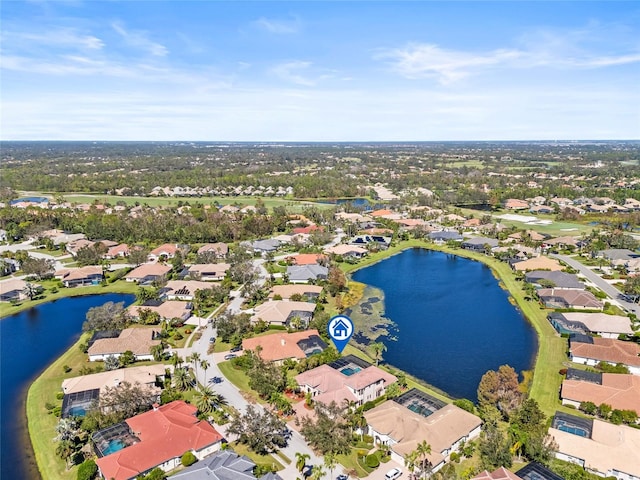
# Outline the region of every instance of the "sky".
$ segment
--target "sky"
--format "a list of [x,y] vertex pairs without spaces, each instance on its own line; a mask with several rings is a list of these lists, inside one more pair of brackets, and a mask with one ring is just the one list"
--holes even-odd
[[588,1],[553,2],[371,1],[90,1],[2,0],[0,7],[0,140],[303,141],[395,141],[640,139],[640,2]]

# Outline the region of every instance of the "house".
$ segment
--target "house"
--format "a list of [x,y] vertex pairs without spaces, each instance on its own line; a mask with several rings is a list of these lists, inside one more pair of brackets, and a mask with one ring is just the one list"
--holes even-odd
[[461,244],[462,248],[475,251],[484,252],[487,248],[487,247],[491,250],[499,246],[499,242],[497,239],[485,237],[474,237],[463,241]]
[[303,227],[297,227],[293,229],[292,233],[295,234],[304,234],[309,235],[313,233],[314,232],[324,232],[324,226],[310,225],[309,226]]
[[430,240],[437,244],[441,244],[445,243],[449,241],[454,241],[459,242],[463,240],[462,235],[458,231],[454,230],[443,230],[441,231],[431,232],[427,235]]
[[530,462],[515,473],[511,472],[504,467],[501,467],[492,472],[484,471],[470,480],[565,480],[561,476],[553,472],[543,465],[537,462]]
[[308,253],[310,254],[301,254],[286,258],[294,265],[305,265],[326,264],[328,260],[327,256],[322,254]]
[[0,301],[23,300],[27,298],[27,296],[24,292],[27,285],[27,282],[21,279],[11,279],[6,281],[0,282]]
[[211,252],[218,258],[224,258],[227,256],[229,248],[227,244],[222,242],[218,242],[216,243],[209,243],[204,245],[197,250],[197,254],[199,255]]
[[363,235],[358,235],[352,238],[349,243],[352,245],[361,246],[374,245],[383,248],[388,248],[392,241],[392,237],[388,236],[379,235],[371,234],[361,234]]
[[160,386],[164,379],[168,367],[162,364],[156,364],[118,369],[65,379],[62,383],[62,390],[64,394],[62,406],[62,418],[73,416],[84,416],[87,411],[94,406],[93,404],[106,389],[116,387],[122,383],[127,382],[132,385],[139,384],[146,387],[159,396],[161,391]]
[[558,446],[556,458],[582,466],[586,471],[604,477],[614,477],[620,480],[640,480],[640,430],[626,426],[616,425],[607,422],[582,418],[558,412],[554,416],[549,433]]
[[601,362],[605,362],[613,365],[622,364],[628,367],[631,374],[640,375],[640,345],[632,342],[621,341],[616,339],[593,337],[576,334],[571,334],[569,341],[569,355],[572,362],[593,366]]
[[479,474],[471,478],[471,480],[522,480],[516,474],[511,472],[504,467],[501,467],[496,470],[492,472],[485,470]]
[[166,285],[159,290],[160,297],[171,300],[194,301],[197,290],[207,290],[211,288],[211,284],[203,281],[189,280],[171,280],[166,283]]
[[543,284],[547,286],[551,285],[556,289],[566,289],[585,290],[585,285],[580,281],[576,275],[560,271],[533,270],[535,271],[530,271],[525,274],[525,281],[534,284],[539,285]]
[[86,239],[82,238],[71,242],[66,244],[66,249],[73,257],[77,256],[79,250],[86,248],[95,246],[96,242],[90,241]]
[[563,236],[561,237],[557,237],[544,240],[543,245],[544,248],[549,248],[553,247],[566,248],[570,247],[574,248],[578,247],[579,243],[579,239],[575,237],[571,236]]
[[308,301],[317,299],[320,295],[322,293],[323,287],[314,285],[302,284],[297,284],[293,285],[276,285],[271,288],[269,296],[270,299],[274,299],[274,297],[278,296],[283,300],[290,300],[292,296],[299,295],[303,297]]
[[348,355],[330,364],[325,364],[297,375],[296,381],[303,391],[311,394],[314,401],[329,405],[332,401],[341,407],[345,401],[354,402],[359,406],[369,401],[373,401],[383,395],[389,385],[397,381],[395,376],[352,355]]
[[344,257],[358,259],[362,258],[368,254],[368,250],[365,248],[344,244],[340,244],[335,246],[324,249],[325,253],[332,254]]
[[176,474],[171,476],[172,480],[265,480],[283,480],[278,474],[270,472],[258,478],[253,474],[256,464],[246,456],[240,456],[230,449],[226,449],[218,452],[182,470]]
[[552,206],[544,205],[533,205],[529,210],[530,213],[539,214],[550,214],[554,213],[554,209]]
[[571,312],[553,312],[548,315],[548,319],[557,331],[562,334],[568,334],[577,333],[586,335],[591,333],[606,338],[610,338],[617,339],[621,334],[628,335],[633,335],[630,319],[626,316],[610,315],[603,313]]
[[[151,410],[125,420],[120,431],[114,430],[113,427],[95,433],[92,437],[99,457],[96,461],[101,476],[106,479],[121,480],[130,480],[157,467],[166,472],[170,471],[181,465],[181,457],[187,451],[192,452],[197,459],[201,460],[215,452],[220,450],[223,438],[208,422],[199,420],[196,416],[197,408],[181,400],[177,400],[161,406],[156,406]],[[111,454],[104,455],[105,449],[109,448],[114,440],[129,445]]]
[[132,249],[126,244],[117,244],[117,245],[109,247],[107,251],[102,258],[109,259],[114,259],[119,257],[122,258],[128,257]]
[[147,258],[149,262],[156,262],[162,258],[169,259],[174,258],[176,254],[180,249],[177,244],[164,244],[154,249],[148,254]]
[[191,304],[183,301],[177,301],[169,300],[157,305],[133,305],[128,307],[127,311],[130,317],[134,320],[139,320],[142,311],[147,310],[157,313],[161,321],[170,320],[176,318],[186,321],[192,314]]
[[213,264],[197,264],[191,265],[188,269],[188,276],[204,281],[220,281],[224,279],[228,270],[232,267],[228,264],[224,263],[215,263]]
[[270,325],[280,325],[291,326],[291,323],[294,318],[299,318],[300,327],[304,328],[312,318],[316,307],[315,303],[304,302],[300,301],[282,301],[274,300],[258,305],[254,310],[254,315],[250,318],[253,323],[258,322],[260,319]]
[[71,287],[93,285],[99,285],[104,278],[103,274],[103,270],[101,266],[84,266],[86,267],[62,269],[54,273],[54,278],[61,280],[65,287]]
[[328,276],[328,268],[317,264],[311,265],[295,265],[287,267],[286,274],[291,283],[301,283],[314,282],[320,280],[326,280]]
[[640,375],[588,372],[580,370],[568,369],[566,377],[562,384],[560,396],[564,405],[571,405],[578,408],[582,402],[590,401],[596,405],[609,404],[613,409],[634,411],[640,415]]
[[553,288],[544,288],[537,290],[537,294],[543,304],[548,308],[567,309],[565,308],[578,309],[602,310],[604,306],[591,292],[582,290],[572,290]]
[[529,203],[523,200],[510,198],[506,200],[504,204],[504,208],[508,210],[513,210],[515,211],[520,210],[524,210],[529,209]]
[[147,263],[139,266],[130,272],[125,276],[125,280],[129,282],[135,282],[144,285],[148,285],[154,282],[160,282],[164,281],[168,273],[172,270],[172,266],[156,263]]
[[416,448],[419,443],[425,441],[431,446],[431,453],[427,455],[434,473],[442,468],[452,452],[457,451],[461,443],[479,437],[482,422],[480,418],[452,404],[446,404],[416,389],[412,389],[394,400],[389,400],[364,413],[368,426],[368,431],[376,443],[386,444],[390,447],[392,459],[403,465],[405,456]]
[[154,360],[150,351],[153,346],[157,345],[161,342],[155,339],[156,333],[153,329],[147,328],[126,328],[120,332],[119,336],[115,338],[102,338],[95,341],[88,349],[89,361],[104,361],[106,357],[113,356],[117,358],[126,351],[132,351],[136,360],[140,361],[145,360]]
[[284,332],[279,332],[263,336],[244,339],[242,343],[243,350],[248,351],[254,351],[260,346],[260,356],[263,360],[271,362],[280,363],[287,359],[291,359],[298,360],[306,358],[314,354],[322,352],[327,346],[320,336],[316,329],[312,329],[303,331],[290,333]]
[[250,249],[255,253],[258,253],[264,256],[268,253],[276,251],[280,246],[281,242],[275,239],[266,239],[264,240],[258,240],[251,242],[244,242],[240,244]]
[[557,260],[544,256],[541,256],[529,259],[512,263],[511,265],[514,270],[523,272],[537,270],[541,270],[560,271],[564,268]]

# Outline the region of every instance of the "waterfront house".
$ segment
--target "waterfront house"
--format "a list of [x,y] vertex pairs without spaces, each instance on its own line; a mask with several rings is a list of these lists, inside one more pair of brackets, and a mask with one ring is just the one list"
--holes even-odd
[[[196,407],[181,400],[177,400],[161,406],[155,405],[153,409],[125,420],[117,437],[113,438],[113,427],[97,432],[92,436],[99,457],[96,461],[101,477],[111,480],[130,480],[157,467],[167,473],[181,465],[181,457],[186,452],[192,452],[197,459],[201,460],[219,450],[224,437],[207,422],[198,420]],[[104,451],[111,451],[114,445],[131,444],[104,456]]]
[[571,334],[569,340],[569,355],[571,361],[585,365],[594,366],[601,362],[605,362],[613,365],[620,364],[627,366],[631,374],[640,375],[640,345],[633,342],[629,342],[608,338],[593,337],[576,334]]
[[437,244],[443,244],[449,241],[461,242],[463,239],[462,235],[456,230],[444,230],[438,231],[431,232],[427,235],[430,240]]
[[369,401],[373,401],[383,395],[389,385],[397,381],[395,376],[352,355],[348,355],[330,364],[325,364],[299,374],[295,378],[297,383],[305,393],[311,393],[314,401],[328,405],[333,402],[342,407],[345,401],[354,402],[358,407]]
[[474,237],[463,241],[462,240],[461,247],[465,249],[481,252],[485,252],[487,249],[492,250],[499,246],[499,242],[497,239],[485,237]]
[[27,282],[21,279],[11,279],[6,281],[0,282],[0,301],[9,301],[13,300],[18,301],[23,300],[27,298],[25,291],[26,285],[27,287]]
[[328,276],[328,268],[324,266],[316,264],[310,265],[294,265],[287,267],[286,274],[291,283],[302,283],[315,282],[321,280],[326,280]]
[[171,480],[283,480],[278,474],[269,472],[257,478],[254,474],[256,464],[246,456],[240,456],[230,449],[217,452],[171,476]]
[[634,411],[640,415],[640,375],[591,372],[573,369],[568,369],[565,379],[562,384],[560,396],[564,405],[570,405],[578,408],[582,402],[592,402],[596,405],[609,404],[613,409]]
[[153,355],[149,352],[153,346],[157,345],[161,342],[155,339],[157,335],[153,329],[147,328],[126,328],[120,332],[119,336],[114,338],[101,338],[95,341],[88,349],[89,361],[104,361],[106,357],[113,356],[117,358],[126,351],[131,351],[134,355],[135,359],[139,361],[146,360],[153,360]]
[[300,301],[287,301],[276,300],[269,301],[255,307],[254,314],[251,318],[251,322],[254,323],[261,320],[270,325],[276,325],[291,326],[291,323],[294,318],[299,318],[299,327],[304,328],[308,325],[313,316],[316,307],[315,303],[304,302]]
[[511,265],[514,270],[524,272],[528,271],[541,270],[560,271],[564,268],[557,260],[544,256],[540,256],[529,259],[512,263]]
[[161,282],[165,280],[167,275],[172,271],[172,266],[158,263],[146,263],[137,267],[125,276],[125,280],[129,282],[135,282],[142,285],[149,285],[155,282]]
[[260,346],[260,356],[263,360],[271,362],[280,363],[287,359],[291,359],[298,360],[306,358],[314,354],[322,352],[327,346],[320,336],[316,329],[312,329],[303,331],[290,333],[284,332],[279,332],[263,336],[244,339],[242,343],[243,350],[248,351],[254,351]]
[[617,425],[594,419],[587,419],[557,412],[553,420],[549,433],[558,446],[555,457],[579,465],[588,472],[603,477],[614,477],[620,480],[640,480],[640,430],[626,426]]
[[544,288],[537,290],[537,294],[541,301],[547,308],[568,309],[602,310],[604,306],[591,292],[582,290],[572,290],[553,288]]
[[365,248],[352,245],[340,244],[335,246],[326,248],[324,253],[332,254],[344,257],[358,259],[362,258],[368,254],[368,250]]
[[631,327],[631,322],[628,316],[610,315],[604,313],[570,312],[552,312],[547,316],[550,322],[559,333],[564,333],[569,334],[574,333],[587,334],[592,333],[605,338],[610,338],[617,339],[621,334],[630,335],[634,333]]
[[103,279],[103,270],[101,266],[84,266],[86,267],[61,269],[54,273],[54,277],[62,282],[65,287],[70,287],[94,285],[98,285]]
[[318,298],[324,288],[316,285],[304,284],[295,284],[293,285],[276,285],[272,287],[269,294],[269,298],[272,299],[277,296],[282,300],[290,300],[292,296],[298,295],[302,296],[305,300],[309,301],[313,300],[314,301]]
[[175,301],[169,300],[156,305],[132,305],[127,308],[127,312],[132,320],[136,321],[140,319],[142,311],[147,310],[158,313],[160,321],[168,321],[177,318],[185,322],[191,315],[192,311],[192,304],[182,301]]
[[580,281],[576,275],[560,271],[535,270],[525,273],[525,280],[526,282],[541,286],[542,283],[547,286],[551,285],[556,289],[566,289],[585,290],[585,285]]

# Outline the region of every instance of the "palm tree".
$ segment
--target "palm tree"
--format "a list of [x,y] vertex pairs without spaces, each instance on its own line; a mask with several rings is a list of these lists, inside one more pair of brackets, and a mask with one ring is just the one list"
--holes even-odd
[[324,477],[326,473],[323,468],[323,467],[319,465],[315,465],[313,468],[312,473],[310,480],[320,480]]
[[307,460],[310,460],[310,455],[305,453],[296,452],[295,456],[296,458],[296,467],[300,473],[301,473],[306,465]]
[[180,368],[180,367],[184,361],[177,353],[178,352],[174,352],[171,358],[171,364],[173,365],[174,369],[176,369]]
[[223,405],[227,403],[223,396],[207,387],[200,387],[194,396],[195,405],[201,413],[209,414],[216,410],[218,406]]
[[430,470],[430,462],[427,455],[431,454],[431,446],[424,440],[418,444],[415,450],[420,460],[421,470],[421,476],[426,478],[428,470]]
[[154,360],[159,362],[162,361],[164,352],[164,346],[161,342],[161,344],[155,345],[150,348],[150,352],[154,359]]
[[386,345],[384,343],[380,342],[375,342],[371,344],[371,348],[373,349],[375,358],[376,360],[376,365],[378,365],[380,360],[382,359],[382,353],[386,351],[387,349]]
[[417,460],[418,456],[417,451],[416,452],[415,450],[408,453],[404,456],[404,463],[405,467],[409,470],[411,477],[413,478],[415,469],[417,464]]
[[175,387],[180,391],[184,391],[190,389],[192,385],[193,381],[192,377],[189,371],[183,368],[175,368],[173,375],[173,382]]
[[198,370],[198,365],[201,358],[200,354],[198,352],[194,352],[188,359],[189,362],[193,363],[195,372],[196,383],[197,382],[198,374],[197,376]]
[[204,371],[204,376],[206,382],[206,374],[207,370],[210,366],[210,362],[206,359],[202,359],[200,362],[200,366]]
[[27,282],[24,287],[22,293],[23,293],[30,299],[28,300],[32,300],[37,296],[38,292],[37,286],[32,283],[28,282]]
[[334,469],[337,465],[337,458],[335,453],[331,452],[328,452],[324,457],[324,467],[326,467],[329,471],[329,477],[333,479],[333,471]]

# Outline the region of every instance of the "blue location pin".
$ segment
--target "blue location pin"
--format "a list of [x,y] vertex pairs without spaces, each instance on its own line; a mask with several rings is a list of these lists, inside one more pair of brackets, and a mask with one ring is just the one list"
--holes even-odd
[[354,326],[352,320],[348,317],[344,315],[337,315],[330,319],[328,326],[328,333],[339,353],[343,351],[351,337],[354,331]]

